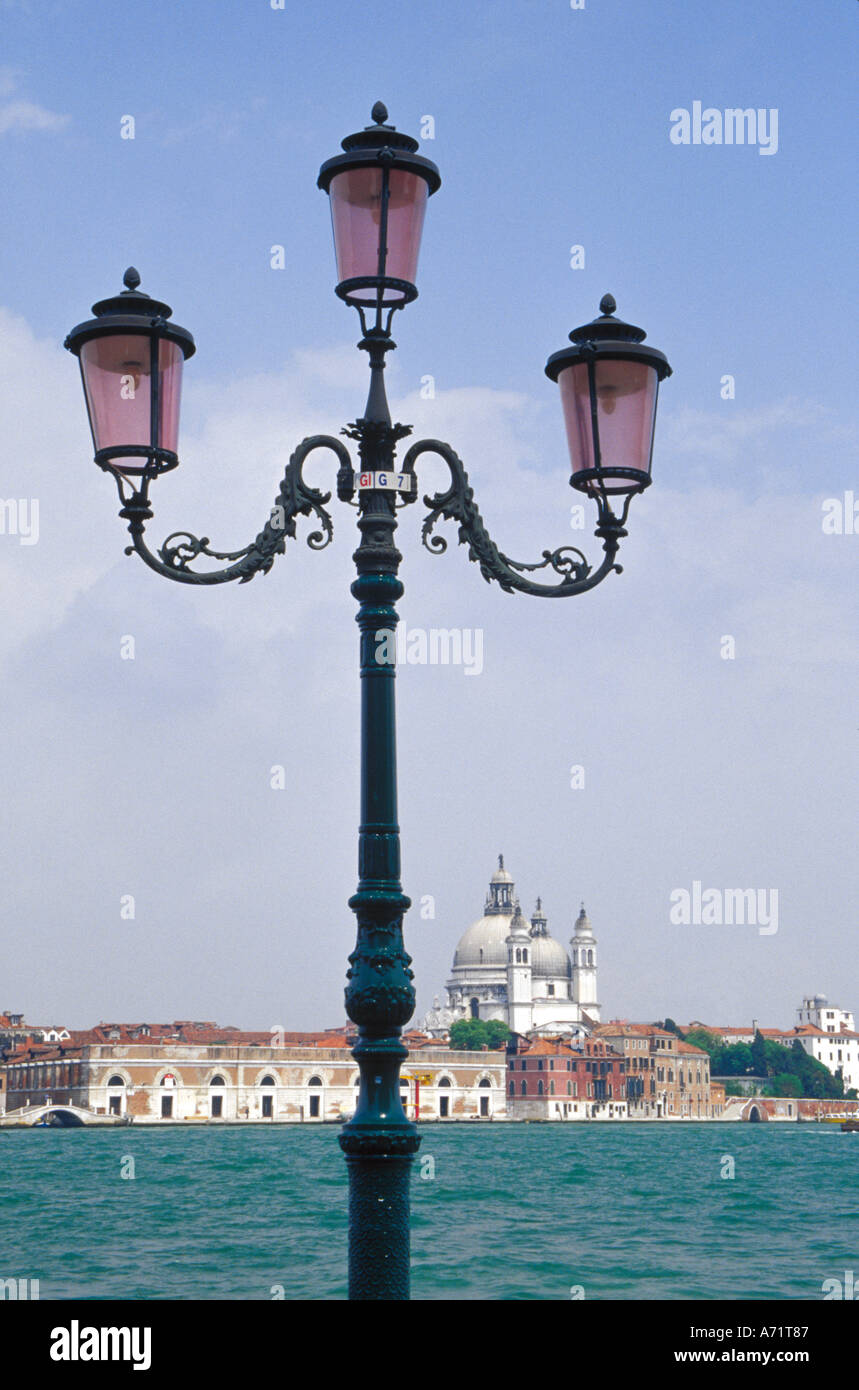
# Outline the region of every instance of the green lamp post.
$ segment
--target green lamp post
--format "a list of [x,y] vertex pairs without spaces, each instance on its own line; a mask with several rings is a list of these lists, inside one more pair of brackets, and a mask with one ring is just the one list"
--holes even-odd
[[[443,553],[447,542],[434,531],[441,518],[458,522],[458,537],[483,575],[506,591],[562,598],[590,590],[614,570],[632,496],[649,486],[658,383],[671,372],[664,355],[642,344],[643,332],[615,318],[612,297],[603,298],[600,318],[570,334],[573,346],[551,356],[545,371],[560,384],[572,467],[571,485],[593,498],[604,556],[595,570],[575,546],[548,551],[535,563],[516,562],[498,550],[484,526],[462,463],[448,444],[429,438],[412,444],[398,467],[395,447],[412,429],[391,421],[384,385],[385,356],[396,346],[390,334],[393,314],[416,298],[417,263],[426,204],[441,182],[436,166],[418,154],[418,142],[388,124],[385,106],[374,105],[371,125],[342,141],[343,153],[323,164],[317,184],[329,195],[338,270],[337,295],[358,311],[371,381],[364,414],[341,432],[357,444],[358,468],[341,439],[322,434],[303,439],[289,459],[270,517],[252,543],[237,551],[218,551],[190,532],[173,532],[154,553],[145,542],[145,525],[153,516],[149,489],[159,475],[177,466],[181,368],[196,349],[191,334],[173,323],[169,306],[142,293],[137,270],[126,270],[124,291],[93,306],[93,318],[73,329],[64,345],[79,358],[97,465],[114,477],[134,552],[155,572],[185,585],[243,583],[268,570],[296,534],[298,517],[316,517],[319,527],[306,538],[312,550],[324,549],[333,537],[330,497],[304,482],[303,462],[314,449],[330,449],[339,461],[335,487],[340,501],[357,508],[356,578],[351,587],[359,606],[361,714],[360,813],[357,890],[348,902],[357,919],[357,942],[349,961],[346,1010],[359,1032],[353,1053],[361,1073],[358,1106],[340,1136],[349,1176],[349,1287],[352,1300],[400,1300],[409,1298],[409,1180],[420,1138],[400,1103],[399,1070],[407,1054],[401,1030],[414,1011],[413,971],[403,941],[403,918],[411,903],[402,890],[397,809],[395,669],[377,635],[397,628],[396,603],[403,595],[395,537],[398,511],[417,500],[416,462],[427,451],[443,458],[450,470],[450,487],[424,499],[423,542],[432,553]],[[226,562],[218,569],[192,569],[200,557]],[[555,576],[550,584],[529,577],[542,569]]]

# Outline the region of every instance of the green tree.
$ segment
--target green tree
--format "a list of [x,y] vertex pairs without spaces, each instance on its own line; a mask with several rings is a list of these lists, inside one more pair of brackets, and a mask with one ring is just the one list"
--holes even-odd
[[774,1077],[772,1085],[773,1095],[777,1097],[800,1097],[803,1092],[802,1083],[799,1077],[789,1072],[783,1072]]
[[760,1031],[756,1030],[751,1048],[753,1075],[765,1077],[770,1074],[767,1064],[766,1044]]
[[659,1026],[665,1030],[673,1033],[678,1036],[681,1040],[685,1037],[674,1020],[670,1018],[666,1018]]
[[490,1049],[498,1049],[503,1048],[511,1037],[510,1029],[502,1020],[489,1020],[486,1024],[487,1042]]
[[479,1050],[486,1040],[485,1033],[485,1024],[477,1019],[461,1019],[453,1023],[449,1029],[450,1047],[454,1050]]
[[686,1042],[707,1052],[712,1057],[724,1048],[721,1038],[717,1035],[704,1028],[693,1028],[685,1036]]
[[511,1035],[506,1024],[499,1020],[486,1021],[477,1019],[461,1019],[452,1024],[449,1031],[451,1050],[461,1050],[480,1051],[484,1046],[496,1050],[504,1046]]
[[711,1063],[711,1074],[721,1076],[740,1076],[753,1074],[753,1056],[751,1047],[747,1044],[740,1043],[722,1047],[713,1057]]

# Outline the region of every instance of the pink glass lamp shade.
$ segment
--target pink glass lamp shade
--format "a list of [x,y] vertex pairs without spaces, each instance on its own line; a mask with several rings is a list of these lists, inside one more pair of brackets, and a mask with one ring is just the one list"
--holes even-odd
[[349,303],[366,307],[400,307],[417,296],[415,281],[427,198],[441,185],[437,167],[416,153],[419,142],[386,124],[387,109],[378,102],[371,113],[376,124],[341,141],[344,154],[327,161],[321,169],[317,185],[329,193],[338,277],[337,294]]
[[645,332],[614,317],[615,302],[609,294],[600,303],[603,316],[569,334],[575,346],[554,354],[547,363],[546,374],[559,383],[571,462],[571,486],[595,494],[628,494],[643,490],[649,483],[659,381],[672,373],[666,358],[659,350],[643,346]]
[[191,334],[169,321],[170,307],[137,290],[141,277],[130,267],[124,278],[126,291],[92,306],[95,318],[75,328],[66,340],[66,348],[78,355],[97,463],[122,475],[152,476],[178,465],[178,435],[182,366],[195,349]]

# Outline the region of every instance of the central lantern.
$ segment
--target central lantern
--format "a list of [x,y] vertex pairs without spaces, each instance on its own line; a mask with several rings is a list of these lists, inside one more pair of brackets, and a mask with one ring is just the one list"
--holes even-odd
[[427,197],[439,188],[441,181],[438,169],[431,161],[417,154],[418,141],[386,124],[388,111],[380,101],[371,110],[374,124],[340,142],[345,153],[323,163],[317,185],[329,194],[339,282],[335,292],[348,303],[360,308],[393,309],[404,305],[417,297],[416,274]]

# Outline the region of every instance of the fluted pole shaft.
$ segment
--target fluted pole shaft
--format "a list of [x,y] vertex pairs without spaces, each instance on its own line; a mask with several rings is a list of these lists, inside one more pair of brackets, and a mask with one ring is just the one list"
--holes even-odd
[[[361,1076],[357,1110],[339,1136],[349,1173],[349,1297],[354,1300],[404,1300],[409,1298],[409,1191],[411,1164],[420,1142],[416,1128],[405,1115],[399,1095],[399,1067],[408,1054],[400,1033],[415,1009],[410,960],[404,949],[402,921],[411,901],[402,892],[397,797],[394,640],[398,618],[395,603],[404,593],[398,574],[401,557],[395,546],[395,492],[369,491],[362,495],[358,525],[362,539],[354,557],[358,573],[351,590],[359,602],[361,705],[361,780],[358,887],[349,904],[357,918],[357,945],[349,960],[346,1008],[360,1035],[353,1052]],[[396,433],[391,427],[383,388],[384,348],[371,345],[371,388],[365,417],[358,423],[362,470],[391,471]]]

